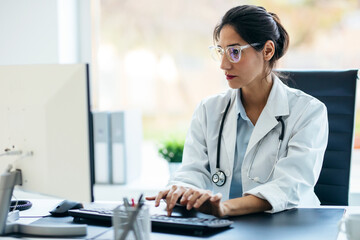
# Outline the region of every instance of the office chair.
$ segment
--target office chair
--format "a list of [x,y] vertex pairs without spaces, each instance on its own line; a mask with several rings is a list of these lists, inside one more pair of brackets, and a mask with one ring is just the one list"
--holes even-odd
[[358,74],[358,70],[348,70],[346,71],[278,71],[287,77],[289,86],[299,89],[315,97],[321,101],[326,105],[328,111],[329,131],[328,145],[325,153],[323,165],[319,179],[315,186],[315,192],[319,199],[322,205],[348,205],[349,193],[350,171],[354,134],[355,105],[356,97],[356,89]]

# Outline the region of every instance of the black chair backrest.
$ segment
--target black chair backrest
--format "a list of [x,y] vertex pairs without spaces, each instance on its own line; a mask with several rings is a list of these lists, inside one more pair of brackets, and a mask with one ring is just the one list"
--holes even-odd
[[356,95],[356,89],[358,74],[358,70],[349,70],[345,71],[279,71],[288,76],[288,85],[301,90],[315,97],[325,104],[328,110],[329,132],[328,145],[325,153],[324,160],[320,176],[315,188],[315,192],[321,202],[322,205],[348,205],[349,193],[350,171],[354,134],[355,107]]

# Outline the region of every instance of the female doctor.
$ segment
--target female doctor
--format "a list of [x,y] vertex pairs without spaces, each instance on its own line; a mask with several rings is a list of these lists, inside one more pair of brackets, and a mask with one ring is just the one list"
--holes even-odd
[[266,211],[273,213],[298,206],[318,206],[319,201],[314,192],[314,186],[319,177],[328,136],[327,110],[323,103],[301,91],[287,87],[272,71],[276,61],[284,55],[289,45],[289,38],[277,15],[268,12],[262,7],[245,5],[232,8],[224,16],[214,31],[214,41],[217,45],[210,48],[219,59],[221,68],[231,89],[224,93],[207,98],[200,103],[194,112],[190,128],[185,142],[182,165],[170,182],[169,187],[159,192],[157,196],[147,197],[147,200],[155,200],[155,206],[159,206],[161,199],[166,199],[168,216],[178,201],[189,210],[194,208],[205,213],[220,217]]

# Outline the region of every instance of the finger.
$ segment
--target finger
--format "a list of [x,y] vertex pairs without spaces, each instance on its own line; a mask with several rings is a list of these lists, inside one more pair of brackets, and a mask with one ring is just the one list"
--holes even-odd
[[172,185],[168,192],[166,196],[166,200],[165,198],[167,206],[166,207],[167,211],[169,208],[169,207],[173,193],[177,190],[178,186],[176,185]]
[[188,200],[188,199],[192,194],[194,190],[195,189],[189,188],[184,192],[184,194],[182,196],[181,201],[180,199],[180,204],[184,205],[187,204]]
[[145,200],[152,201],[156,199],[156,196],[148,196],[144,198],[147,199]]
[[168,205],[168,206],[171,210],[176,204],[179,198],[183,195],[186,190],[183,186],[181,186],[177,188],[172,194],[171,199]]
[[214,195],[210,198],[211,203],[212,202],[216,202],[221,200],[222,196],[222,194],[220,193],[218,193]]
[[167,210],[167,216],[169,216],[170,217],[172,213],[172,210],[174,209],[171,209]]
[[171,197],[174,191],[176,191],[177,187],[176,185],[172,185],[168,191],[168,192],[165,199],[165,200],[168,205],[171,199]]
[[168,194],[169,190],[162,190],[164,191],[160,191],[156,197],[155,200],[155,207],[158,207],[160,204],[160,200],[164,198]]
[[192,209],[195,202],[200,196],[201,194],[199,190],[194,190],[192,195],[188,198],[188,202],[186,208],[188,209],[186,210],[190,210]]
[[212,196],[212,195],[211,191],[207,191],[201,195],[196,201],[193,206],[194,208],[198,208],[203,205],[204,202],[209,200]]

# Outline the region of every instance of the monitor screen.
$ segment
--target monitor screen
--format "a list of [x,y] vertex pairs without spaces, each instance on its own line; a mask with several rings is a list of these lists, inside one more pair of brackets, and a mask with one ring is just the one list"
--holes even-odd
[[92,118],[90,112],[89,87],[89,70],[86,64],[48,65],[0,66],[0,153],[15,151],[21,151],[21,155],[0,156],[0,171],[3,172],[9,164],[22,171],[22,190],[78,201],[93,201],[92,183],[94,179],[93,170],[93,147]]

